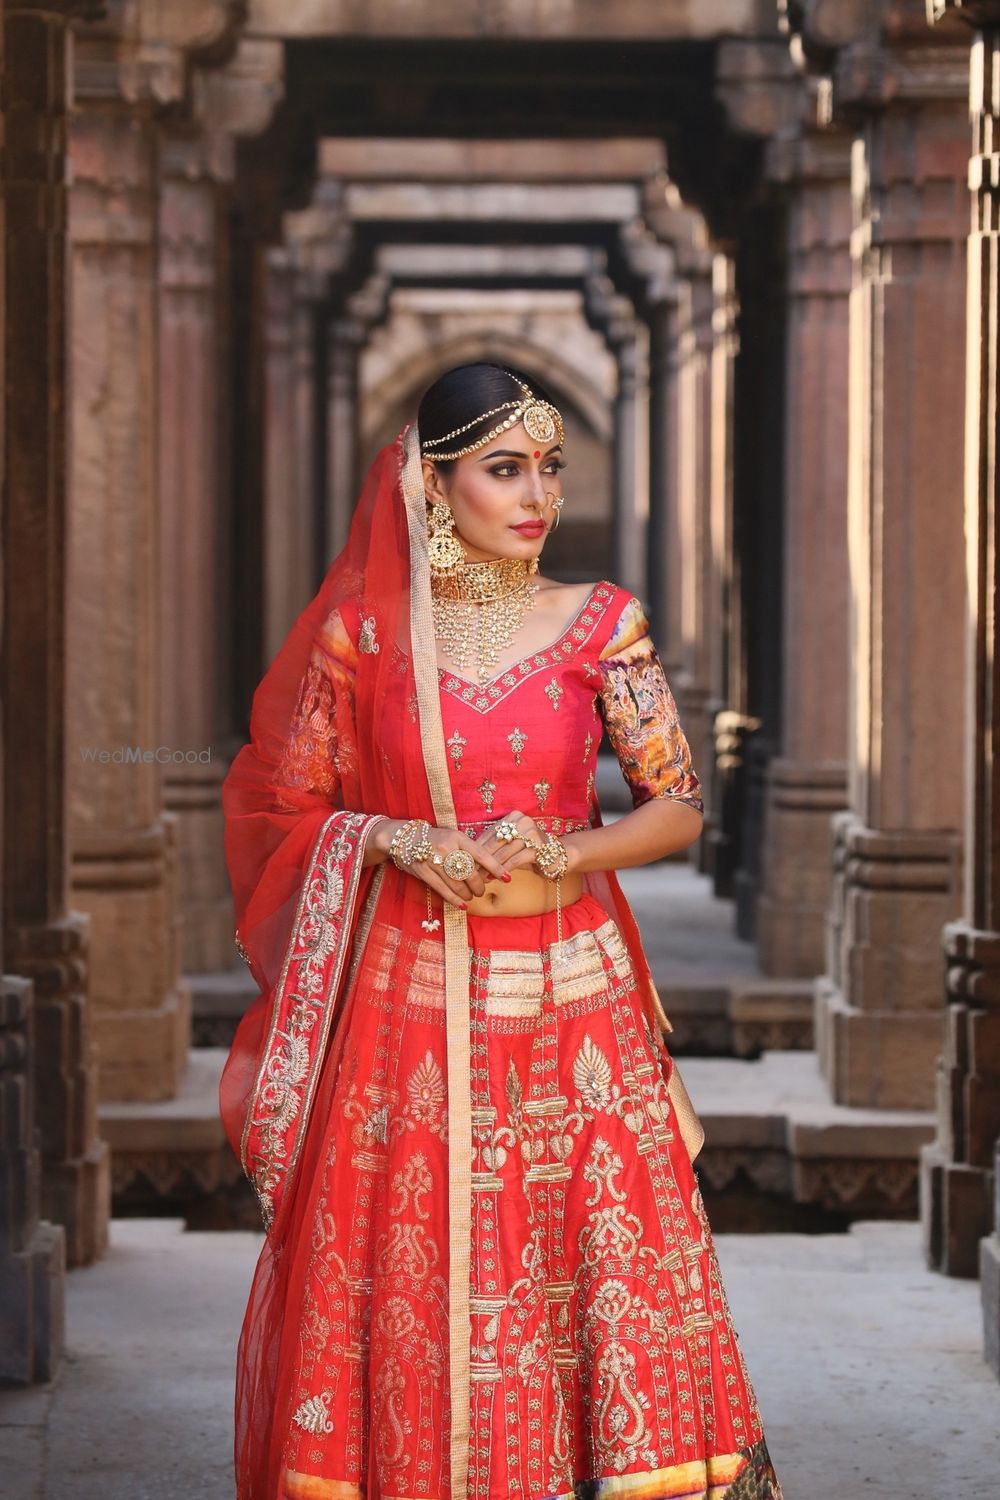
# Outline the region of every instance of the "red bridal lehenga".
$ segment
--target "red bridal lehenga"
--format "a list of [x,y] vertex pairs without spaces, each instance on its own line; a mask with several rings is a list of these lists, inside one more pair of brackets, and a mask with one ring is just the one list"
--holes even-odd
[[237,1500],[594,1500],[607,1496],[782,1500],[722,1283],[691,1159],[698,1134],[663,1039],[664,1018],[631,913],[613,873],[584,876],[584,895],[564,908],[560,945],[554,912],[517,918],[471,915],[432,899],[439,927],[427,930],[425,886],[389,863],[364,867],[364,843],[379,817],[422,817],[478,835],[514,807],[556,833],[600,824],[594,764],[605,727],[635,801],[672,795],[700,807],[700,784],[638,600],[601,580],[557,639],[480,686],[436,667],[418,440],[413,425],[379,455],[366,481],[347,543],[255,693],[250,742],[235,759],[225,785],[226,836],[240,947],[261,990],[238,1030],[220,1086],[223,1120],[260,1201],[266,1232],[238,1347],[235,1449]]

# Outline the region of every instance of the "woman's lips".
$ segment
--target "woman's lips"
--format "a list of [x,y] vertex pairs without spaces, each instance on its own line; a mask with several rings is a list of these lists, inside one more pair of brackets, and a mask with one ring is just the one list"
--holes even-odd
[[546,529],[543,521],[533,521],[514,526],[511,528],[526,536],[538,536]]

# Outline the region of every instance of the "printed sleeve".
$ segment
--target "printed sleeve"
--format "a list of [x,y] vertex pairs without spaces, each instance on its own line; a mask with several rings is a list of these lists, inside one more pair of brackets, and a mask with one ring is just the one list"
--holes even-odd
[[704,814],[700,781],[692,765],[688,743],[679,720],[676,704],[651,638],[648,621],[638,598],[630,597],[597,664],[601,682],[599,693],[601,714],[636,808],[652,798],[669,798],[686,803]]
[[340,791],[345,773],[351,770],[356,747],[352,730],[356,647],[338,609],[333,611],[317,633],[301,683],[299,694],[277,776],[278,801],[285,806],[296,806],[295,794],[320,797],[337,807],[340,802]]

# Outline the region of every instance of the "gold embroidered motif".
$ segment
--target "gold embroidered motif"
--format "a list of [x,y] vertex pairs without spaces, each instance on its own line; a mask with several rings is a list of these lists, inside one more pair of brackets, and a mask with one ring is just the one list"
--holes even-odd
[[573,1080],[585,1103],[594,1108],[607,1110],[612,1097],[612,1072],[609,1060],[601,1048],[586,1034],[574,1060],[572,1070]]
[[558,711],[560,702],[564,692],[563,688],[554,676],[543,690],[546,696],[548,696],[553,707],[553,711]]
[[521,755],[523,748],[526,743],[527,737],[517,726],[507,735],[508,742],[510,743],[516,764],[520,764],[521,760]]
[[534,784],[533,789],[535,795],[540,809],[544,811],[545,802],[551,790],[551,784],[545,778]]
[[482,781],[477,789],[487,811],[492,814],[495,794],[497,789],[496,784],[487,778]]
[[329,1434],[334,1431],[334,1425],[329,1416],[329,1407],[334,1395],[331,1391],[324,1391],[304,1401],[296,1410],[292,1420],[305,1431],[314,1435]]
[[583,762],[586,763],[589,758],[594,739],[592,733],[588,731],[584,743]]
[[446,742],[449,754],[457,769],[460,769],[465,748],[468,742],[466,737],[462,736],[456,727]]
[[373,615],[362,619],[360,628],[358,649],[360,653],[369,654],[377,654],[381,649],[375,635],[375,619]]
[[406,1084],[409,1111],[416,1122],[426,1125],[438,1135],[441,1131],[441,1123],[446,1097],[446,1087],[443,1072],[429,1048],[423,1059],[412,1072]]

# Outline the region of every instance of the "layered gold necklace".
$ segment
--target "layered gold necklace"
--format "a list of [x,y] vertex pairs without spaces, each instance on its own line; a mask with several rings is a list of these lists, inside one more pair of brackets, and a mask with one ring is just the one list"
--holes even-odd
[[462,675],[475,666],[477,680],[482,684],[494,675],[501,654],[511,645],[528,611],[533,608],[538,585],[533,579],[538,570],[538,559],[498,558],[477,562],[467,562],[455,573],[443,576],[431,575],[432,606],[435,634],[445,654]]

